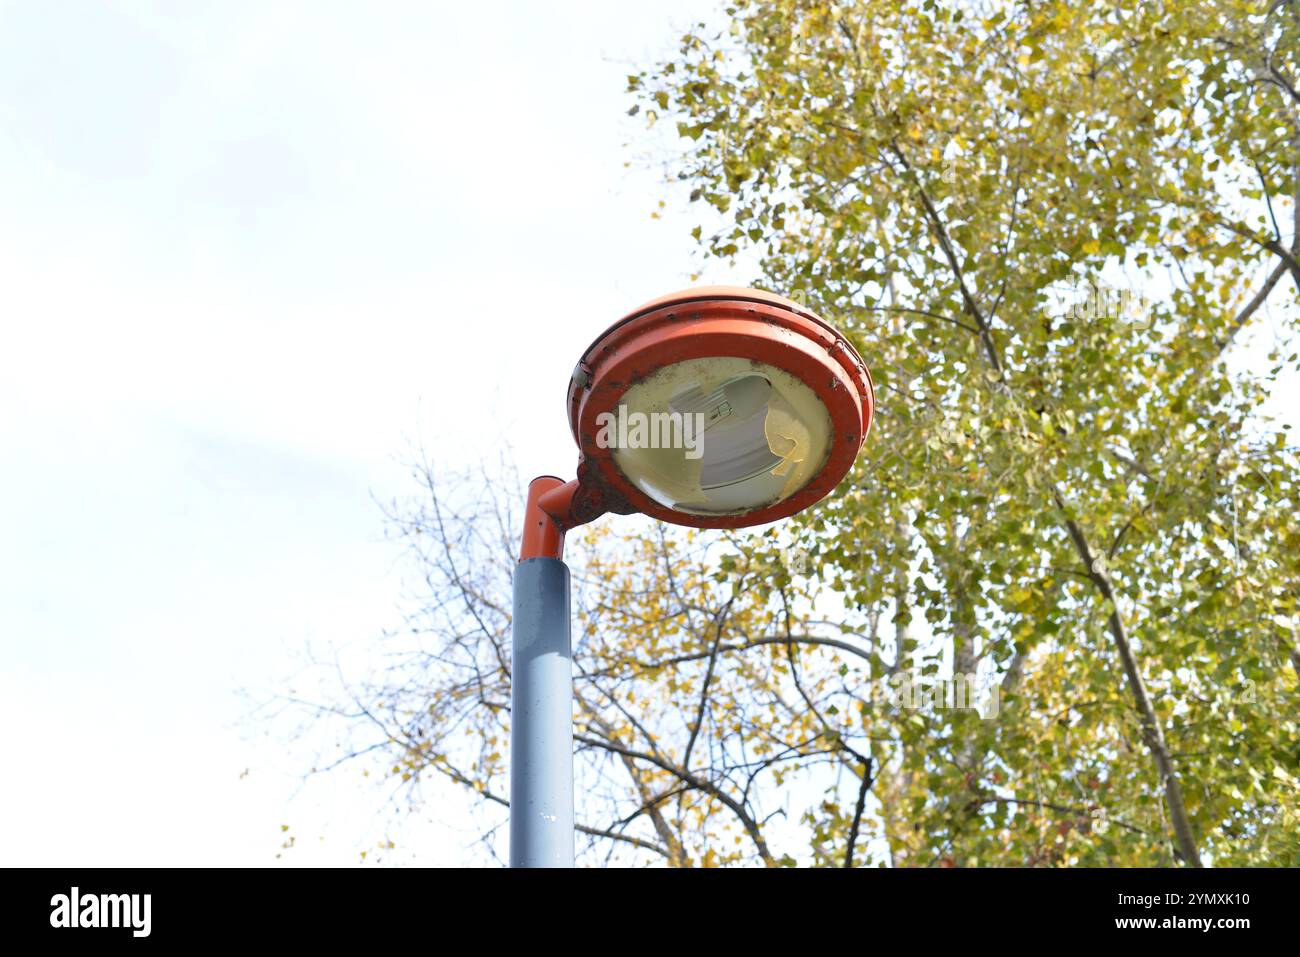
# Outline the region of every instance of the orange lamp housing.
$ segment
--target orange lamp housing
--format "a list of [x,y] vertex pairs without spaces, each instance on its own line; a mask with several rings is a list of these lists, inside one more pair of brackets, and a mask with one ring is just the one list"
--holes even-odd
[[530,485],[521,558],[561,556],[564,532],[608,512],[639,512],[667,522],[701,528],[737,528],[772,522],[799,512],[827,495],[849,471],[870,427],[875,405],[870,373],[851,343],[829,323],[792,301],[768,292],[734,287],[701,287],[668,295],[645,304],[611,326],[583,354],[572,374],[567,399],[571,428],[580,453],[576,480],[566,483],[554,477],[539,478]]

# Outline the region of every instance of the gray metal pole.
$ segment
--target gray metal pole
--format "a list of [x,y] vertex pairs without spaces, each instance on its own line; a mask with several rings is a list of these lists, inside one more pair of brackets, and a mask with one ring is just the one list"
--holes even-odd
[[574,851],[572,697],[569,570],[562,560],[540,556],[517,563],[514,580],[510,795],[510,863],[512,867],[573,867]]

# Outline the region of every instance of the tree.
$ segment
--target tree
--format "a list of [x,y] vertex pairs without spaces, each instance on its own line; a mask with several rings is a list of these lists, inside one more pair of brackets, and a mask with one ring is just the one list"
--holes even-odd
[[[800,298],[853,336],[877,381],[879,417],[854,473],[830,499],[787,527],[789,537],[597,531],[584,573],[578,649],[579,816],[594,847],[681,864],[807,860],[823,864],[1300,864],[1297,608],[1296,449],[1264,403],[1294,380],[1297,356],[1288,350],[1300,285],[1300,98],[1296,84],[1300,15],[1294,2],[1137,3],[732,0],[727,31],[687,33],[675,58],[628,80],[649,122],[673,121],[686,147],[674,160],[677,178],[706,209],[694,237],[714,257],[758,256],[759,284]],[[515,527],[471,510],[455,520],[425,467],[429,488],[419,511],[394,516],[421,551],[431,600],[415,627],[437,644],[378,692],[389,711],[374,723],[410,778],[437,771],[501,803],[508,718],[508,581]],[[966,675],[989,687],[996,715],[903,694],[906,679],[946,690]],[[1233,371],[1232,350],[1269,310],[1284,319],[1265,367]],[[799,576],[779,556],[792,545],[808,552],[812,575]]]
[[[914,812],[933,809],[924,849],[988,853],[1008,797],[989,793],[990,773],[1022,795],[1048,793],[1062,807],[1102,787],[1121,788],[1154,839],[1138,859],[1155,862],[1166,835],[1180,860],[1253,861],[1295,851],[1294,595],[1294,449],[1257,409],[1296,356],[1251,376],[1230,375],[1223,353],[1288,276],[1300,291],[1300,105],[1294,80],[1300,23],[1294,3],[937,4],[930,1],[850,5],[801,2],[735,2],[729,35],[688,34],[676,61],[629,83],[655,109],[677,114],[679,133],[691,141],[678,173],[722,218],[704,244],[719,257],[757,247],[767,283],[802,292],[856,333],[884,391],[884,412],[864,477],[813,530],[832,530],[826,556],[846,566],[857,548],[881,574],[846,579],[845,596],[866,607],[889,599],[887,583],[901,581],[932,625],[950,637],[959,672],[988,657],[1013,681],[1028,665],[1055,668],[1082,699],[1061,701],[1069,743],[1042,736],[1044,718],[966,731],[949,759],[971,782],[959,797],[931,779]],[[1137,323],[1094,292],[1108,273],[1153,293]],[[1089,308],[1050,309],[1054,292],[1087,283]],[[908,765],[912,782],[934,765],[932,749]],[[1125,751],[1142,752],[1151,770],[1126,767]],[[1289,204],[1293,222],[1288,242],[1276,217]]]
[[[816,621],[794,610],[813,604],[781,553],[734,536],[712,537],[624,519],[632,528],[616,539],[596,528],[568,545],[575,576],[575,737],[580,829],[593,860],[653,859],[680,866],[760,861],[770,865],[794,862],[769,844],[766,827],[788,802],[782,787],[795,778],[850,779],[863,800],[874,778],[868,725],[853,702],[844,654],[865,668],[872,636],[850,633],[842,621]],[[315,719],[334,718],[352,733],[339,736],[339,752],[317,765],[322,772],[376,754],[399,791],[420,803],[420,781],[438,775],[478,794],[489,813],[486,836],[504,819],[490,810],[507,806],[510,681],[510,586],[519,543],[517,500],[493,490],[520,488],[509,469],[443,477],[423,458],[411,470],[424,493],[412,503],[395,503],[388,513],[395,535],[409,546],[419,574],[416,605],[404,628],[387,636],[372,675],[346,683],[344,696],[313,704],[300,696],[294,701]],[[854,819],[858,833],[840,853],[865,845],[870,828],[860,800]]]

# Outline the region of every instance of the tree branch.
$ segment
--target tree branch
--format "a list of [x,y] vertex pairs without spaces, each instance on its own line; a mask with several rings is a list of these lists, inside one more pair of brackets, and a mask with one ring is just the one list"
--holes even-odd
[[1094,553],[1082,529],[1070,514],[1059,489],[1054,487],[1053,493],[1057,506],[1064,515],[1068,532],[1077,553],[1096,589],[1109,606],[1107,623],[1120,657],[1122,666],[1140,716],[1145,741],[1153,756],[1164,792],[1179,852],[1185,863],[1195,867],[1202,866],[1194,834],[1186,810],[1179,779],[1167,749],[1162,728],[1150,699],[1135,658],[1123,620],[1120,615],[1109,577]]

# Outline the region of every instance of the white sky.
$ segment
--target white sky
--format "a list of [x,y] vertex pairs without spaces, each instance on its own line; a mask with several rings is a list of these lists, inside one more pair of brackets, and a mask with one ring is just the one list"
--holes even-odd
[[[474,461],[500,437],[512,441],[522,473],[571,472],[575,458],[562,404],[568,374],[579,353],[606,324],[640,302],[689,283],[692,222],[649,218],[661,193],[658,174],[626,171],[633,125],[623,91],[629,66],[671,51],[684,26],[710,4],[614,2],[526,4],[0,2],[0,651],[1,865],[273,864],[287,822],[299,841],[285,863],[354,863],[374,836],[379,796],[346,772],[292,796],[309,757],[248,736],[239,689],[277,691],[306,640],[322,646],[368,640],[396,621],[399,567],[372,498],[413,493],[395,459],[419,439],[453,466]],[[433,796],[430,812],[442,821],[411,833],[423,862],[478,861],[457,795]]]
[[[661,191],[657,174],[623,168],[638,120],[626,119],[625,73],[671,51],[686,22],[713,10],[706,0],[526,4],[138,2],[0,1],[0,810],[0,865],[274,864],[286,822],[299,842],[283,864],[352,864],[383,832],[377,792],[346,772],[297,790],[308,755],[248,734],[239,689],[282,691],[303,646],[365,642],[397,621],[399,558],[373,501],[414,492],[395,459],[420,440],[450,467],[475,462],[503,437],[514,445],[521,474],[571,473],[575,460],[562,405],[568,371],[603,326],[642,301],[684,285],[697,265],[680,215],[649,218]],[[407,826],[396,860],[480,862],[462,794],[431,793],[428,823]]]

